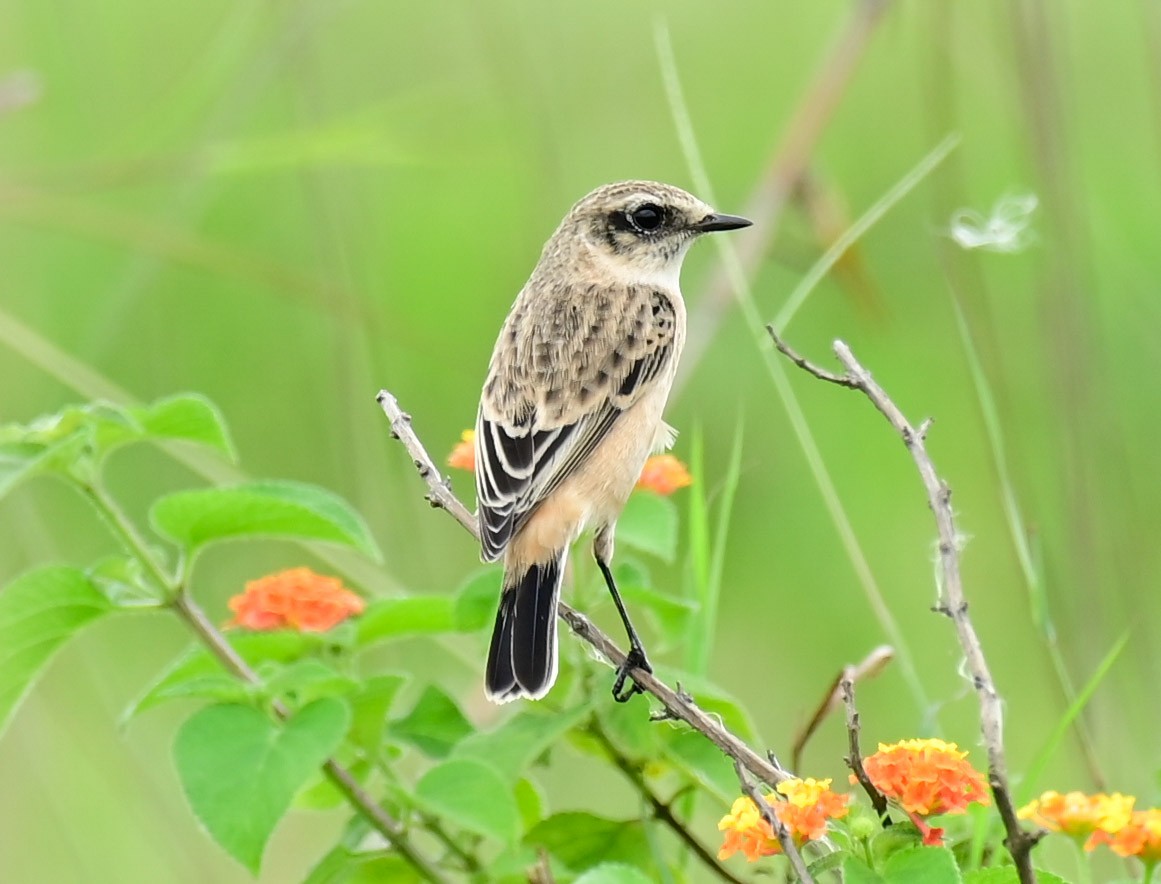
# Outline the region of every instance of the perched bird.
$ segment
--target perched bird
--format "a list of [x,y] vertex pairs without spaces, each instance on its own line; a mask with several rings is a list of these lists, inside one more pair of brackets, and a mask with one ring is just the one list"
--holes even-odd
[[621,691],[632,668],[653,671],[610,573],[615,524],[650,452],[672,445],[674,431],[661,420],[685,337],[685,307],[679,288],[679,270],[688,248],[701,234],[750,226],[748,219],[719,213],[681,189],[652,181],[630,181],[602,186],[574,205],[547,243],[530,278],[516,298],[495,345],[478,410],[475,445],[479,527],[484,561],[504,560],[503,590],[488,656],[485,685],[487,696],[496,703],[544,696],[557,678],[556,612],[568,549],[586,527],[594,530],[593,553],[627,630],[631,649],[612,689],[621,703],[640,690],[636,683]]

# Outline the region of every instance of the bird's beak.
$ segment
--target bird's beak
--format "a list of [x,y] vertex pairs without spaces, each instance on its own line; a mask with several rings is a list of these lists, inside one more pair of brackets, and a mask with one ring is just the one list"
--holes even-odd
[[753,222],[741,216],[714,213],[707,216],[697,223],[692,228],[699,232],[710,232],[734,230],[751,226]]

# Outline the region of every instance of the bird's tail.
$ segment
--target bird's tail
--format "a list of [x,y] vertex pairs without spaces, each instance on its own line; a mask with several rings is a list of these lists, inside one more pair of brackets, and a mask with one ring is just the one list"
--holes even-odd
[[548,692],[557,677],[558,659],[556,640],[556,617],[566,552],[566,548],[548,562],[533,565],[518,576],[505,572],[503,588],[488,657],[485,680],[485,693],[494,703],[505,703],[519,698],[540,699]]

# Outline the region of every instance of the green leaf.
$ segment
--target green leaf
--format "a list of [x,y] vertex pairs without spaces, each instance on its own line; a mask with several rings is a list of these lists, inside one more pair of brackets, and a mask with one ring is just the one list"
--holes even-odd
[[[1019,876],[1014,866],[1002,866],[976,869],[963,876],[964,884],[1019,884]],[[1043,880],[1040,876],[1044,873],[1037,872],[1038,881]]]
[[362,519],[340,498],[318,487],[292,482],[265,481],[220,488],[211,488],[173,493],[158,500],[151,511],[151,520],[159,531],[191,551],[213,542],[252,536],[290,537],[327,542],[351,546],[378,560],[379,552]]
[[962,880],[952,852],[946,848],[921,846],[905,850],[892,854],[885,863],[882,874],[886,884],[961,884]]
[[520,822],[519,811],[510,786],[495,769],[481,761],[464,758],[456,758],[441,763],[429,770],[416,785],[415,795],[418,803],[428,811],[469,831],[507,843],[515,841],[519,834]]
[[515,781],[533,761],[546,751],[558,738],[583,719],[590,710],[586,704],[567,711],[555,713],[529,710],[520,712],[490,732],[478,732],[467,737],[455,746],[453,757],[475,758],[487,762],[510,781]]
[[359,690],[347,699],[352,712],[352,723],[348,738],[350,742],[372,756],[376,756],[382,748],[388,712],[399,690],[407,681],[407,676],[395,674],[383,674],[366,679]]
[[80,569],[62,566],[50,566],[27,572],[8,585],[0,594],[0,733],[5,728],[14,711],[57,650],[79,629],[116,609]]
[[634,494],[630,498],[617,523],[616,540],[626,545],[655,555],[667,562],[672,562],[676,552],[678,529],[678,512],[670,499],[650,494]]
[[840,849],[822,856],[814,861],[809,863],[808,870],[812,878],[816,880],[826,872],[840,868],[848,855],[847,851]]
[[431,757],[438,758],[446,757],[459,741],[475,730],[455,702],[441,688],[430,684],[407,716],[390,722],[388,733],[391,738],[409,742]]
[[198,444],[214,449],[231,461],[236,461],[237,455],[229,436],[224,419],[215,405],[205,397],[198,394],[186,393],[159,400],[145,407],[131,409],[130,412],[140,425],[146,435],[156,439],[170,439]]
[[85,437],[79,433],[49,445],[17,441],[0,444],[0,499],[21,482],[51,470],[67,467],[69,461],[76,457],[85,444]]
[[531,780],[522,778],[515,783],[513,791],[523,828],[526,832],[540,822],[543,817],[544,799],[539,790],[538,786]]
[[272,696],[284,697],[300,707],[322,697],[346,695],[358,689],[359,682],[314,658],[307,658],[291,662],[286,665],[276,664],[259,673],[263,676],[265,692]]
[[177,734],[174,750],[178,774],[192,810],[210,834],[226,851],[257,875],[265,844],[301,786],[340,744],[350,719],[346,708],[338,699],[323,699],[311,704],[281,725],[251,706],[228,704],[205,707],[185,722]]
[[[1015,867],[1010,865],[977,869],[967,873],[963,877],[964,884],[1019,884],[1019,876]],[[1055,874],[1036,868],[1035,873],[1038,884],[1068,884],[1067,880]]]
[[842,867],[844,884],[885,884],[884,878],[871,868],[860,858],[852,854],[847,854],[844,859]]
[[454,618],[456,630],[463,632],[473,632],[492,626],[495,617],[501,591],[502,571],[497,568],[490,568],[479,572],[462,584],[456,593]]
[[445,633],[455,631],[454,602],[450,597],[438,595],[429,595],[401,598],[385,598],[377,599],[368,605],[356,624],[356,642],[361,648],[379,641],[396,638]]
[[606,861],[620,861],[641,867],[649,862],[650,850],[642,823],[638,820],[618,821],[583,812],[565,812],[553,815],[536,826],[524,838],[526,844],[543,848],[572,871],[580,871]]
[[652,880],[637,868],[621,863],[603,863],[586,872],[576,879],[572,884],[651,884]]
[[601,692],[594,702],[601,729],[620,750],[634,759],[651,760],[655,759],[658,753],[658,742],[665,733],[675,733],[686,732],[671,728],[661,728],[646,715],[626,715],[624,705],[616,702],[608,692]]
[[[226,671],[218,658],[201,646],[192,646],[167,667],[124,712],[121,717],[121,725],[126,724],[137,715],[169,699],[192,695],[181,686],[188,681],[200,681],[225,675]],[[288,631],[261,633],[226,631],[225,636],[230,644],[252,668],[258,669],[265,662],[289,662],[300,658],[318,647],[321,636]]]
[[668,728],[664,730],[663,738],[666,748],[666,755],[673,759],[702,785],[708,791],[716,795],[726,807],[737,797],[737,776],[732,764],[727,757],[701,734],[687,729]]

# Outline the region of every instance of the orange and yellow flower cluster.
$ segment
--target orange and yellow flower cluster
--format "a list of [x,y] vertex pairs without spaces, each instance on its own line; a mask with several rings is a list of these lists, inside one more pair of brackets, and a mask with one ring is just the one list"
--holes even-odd
[[948,743],[938,739],[912,739],[890,744],[880,744],[877,752],[864,759],[864,768],[873,785],[889,800],[900,806],[911,818],[923,835],[923,843],[934,846],[943,844],[943,829],[931,827],[923,818],[944,814],[963,814],[971,803],[988,804],[989,796],[983,776],[966,760],[967,752],[961,751],[955,743]]
[[[662,454],[649,457],[635,486],[639,490],[647,491],[663,496],[668,496],[680,489],[692,485],[692,478],[685,464],[675,456],[668,454]],[[447,460],[448,466],[469,471],[475,471],[475,457],[474,446],[475,434],[473,430],[465,430]]]
[[322,632],[332,628],[351,616],[362,613],[365,604],[359,596],[344,587],[338,578],[320,575],[305,566],[272,574],[246,584],[244,592],[231,598],[228,604],[234,614],[233,625],[261,631],[288,628],[306,632]]
[[[809,779],[790,779],[778,785],[778,792],[787,800],[781,801],[773,799],[768,802],[777,818],[797,844],[820,839],[825,835],[828,820],[841,818],[847,814],[849,795],[836,793],[830,790],[831,779],[819,780]],[[718,827],[724,834],[724,841],[718,855],[723,861],[739,851],[750,861],[781,852],[781,845],[772,827],[751,798],[743,796],[734,802],[730,812],[720,820]]]
[[1122,857],[1136,857],[1149,865],[1161,862],[1161,809],[1134,810],[1135,798],[1121,793],[1091,795],[1076,791],[1065,793],[1048,791],[1019,810],[1019,816],[1053,832],[1059,832],[1084,843],[1085,850],[1091,851],[1104,844]]

